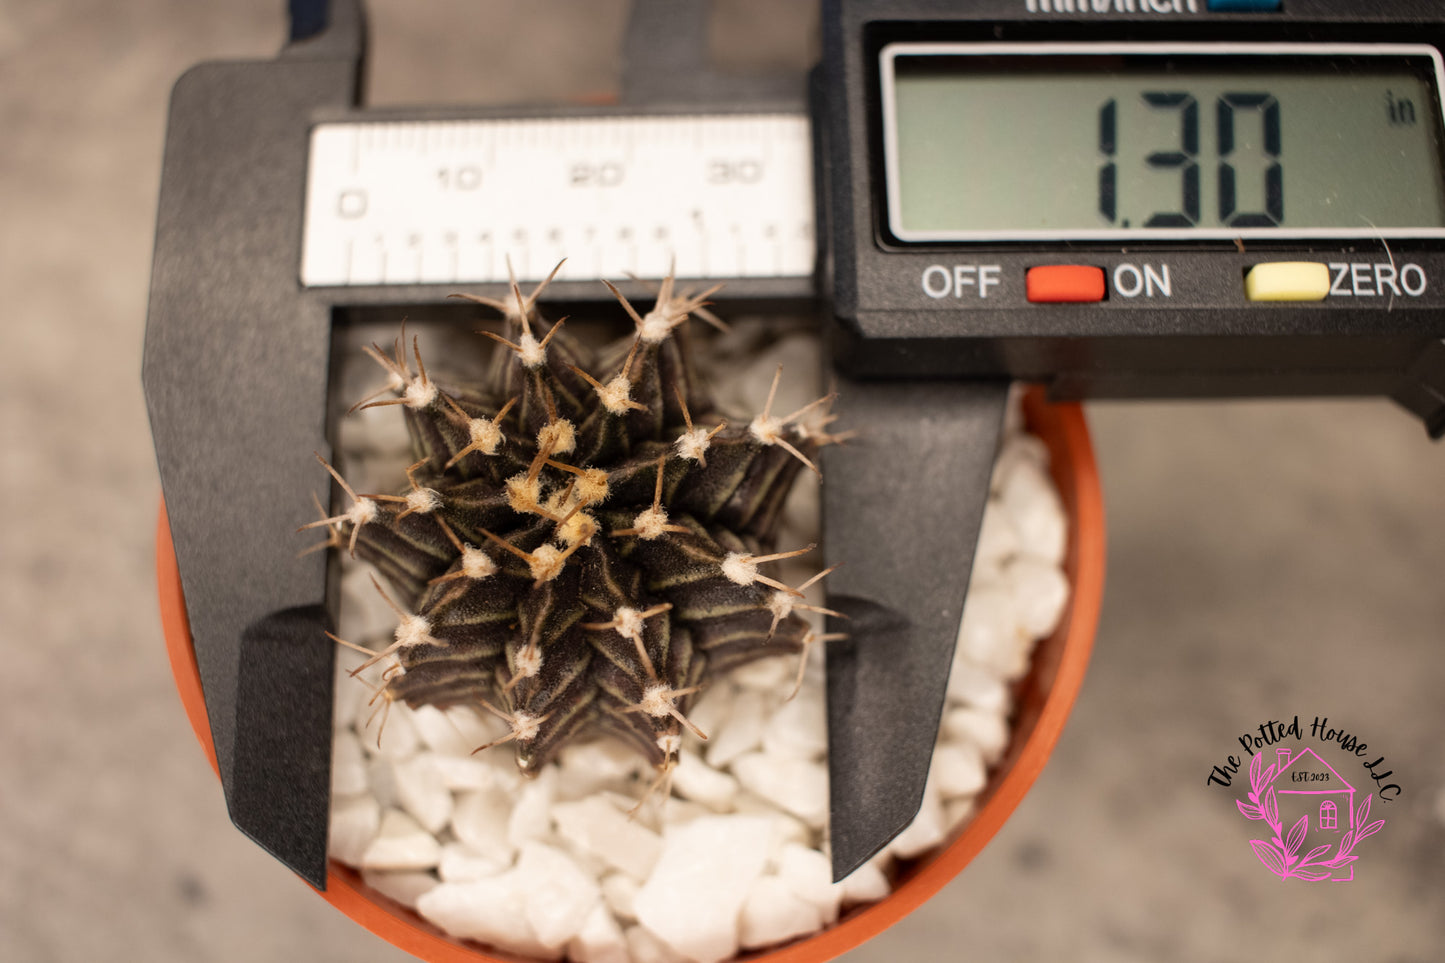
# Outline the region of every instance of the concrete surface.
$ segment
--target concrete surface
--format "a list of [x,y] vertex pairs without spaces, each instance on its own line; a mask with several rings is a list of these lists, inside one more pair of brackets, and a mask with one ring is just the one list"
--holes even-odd
[[[1445,958],[1445,831],[1436,812],[1445,764],[1437,736],[1445,719],[1445,448],[1428,444],[1418,426],[1382,401],[1277,404],[1143,404],[1090,406],[1110,516],[1109,586],[1093,666],[1069,727],[1035,789],[990,847],[949,888],[904,923],[847,957],[853,963],[903,959],[1136,961],[1349,960],[1414,963]],[[186,726],[162,651],[151,564],[157,487],[138,375],[166,98],[172,80],[199,59],[270,56],[282,39],[281,0],[217,3],[0,0],[0,290],[3,294],[0,605],[0,961],[311,961],[406,960],[324,904],[229,826],[218,788]],[[375,2],[374,102],[554,100],[613,88],[624,2]],[[1374,809],[1388,825],[1362,847],[1356,882],[1343,886],[1277,881],[1254,862],[1231,794],[1204,781],[1260,721],[1326,715],[1385,754],[1403,795]],[[795,4],[730,3],[724,35],[747,37],[746,17],[807,21]]]

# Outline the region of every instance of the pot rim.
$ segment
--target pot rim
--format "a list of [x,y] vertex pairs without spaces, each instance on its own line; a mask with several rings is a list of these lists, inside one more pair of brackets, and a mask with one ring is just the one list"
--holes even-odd
[[[1052,681],[1035,714],[1025,708],[1014,725],[1010,749],[994,771],[1003,775],[984,789],[980,806],[957,834],[930,857],[913,862],[888,897],[845,913],[836,923],[815,934],[775,948],[744,952],[734,959],[742,963],[825,963],[867,942],[910,914],[964,869],[1010,817],[1045,766],[1067,720],[1087,670],[1102,602],[1106,540],[1102,494],[1089,430],[1079,403],[1047,403],[1042,387],[1032,385],[1023,398],[1027,427],[1044,441],[1050,453],[1050,471],[1067,511],[1069,539],[1065,568],[1071,587],[1069,604],[1057,631],[1037,647],[1058,653]],[[449,937],[407,908],[367,887],[357,872],[330,859],[326,890],[319,893],[327,902],[384,940],[431,963],[532,963],[536,962]],[[162,499],[157,521],[156,568],[163,634],[175,684],[189,722],[214,771],[218,771],[165,505]],[[1041,671],[1036,659],[1025,683]]]

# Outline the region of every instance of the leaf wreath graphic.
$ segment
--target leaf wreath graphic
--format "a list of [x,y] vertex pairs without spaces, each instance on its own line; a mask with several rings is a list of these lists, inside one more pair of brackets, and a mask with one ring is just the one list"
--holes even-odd
[[1255,755],[1249,770],[1251,790],[1247,795],[1249,802],[1235,800],[1238,811],[1251,821],[1265,820],[1272,831],[1272,839],[1254,839],[1249,842],[1258,860],[1275,875],[1282,879],[1295,878],[1311,881],[1320,881],[1333,877],[1334,871],[1358,860],[1353,850],[1363,840],[1377,833],[1384,826],[1383,818],[1368,824],[1372,796],[1367,795],[1353,811],[1353,829],[1344,832],[1333,858],[1327,858],[1332,847],[1327,843],[1313,848],[1299,858],[1298,854],[1308,833],[1309,817],[1303,814],[1284,835],[1275,789],[1271,784],[1278,770],[1276,765],[1265,766],[1263,756]]

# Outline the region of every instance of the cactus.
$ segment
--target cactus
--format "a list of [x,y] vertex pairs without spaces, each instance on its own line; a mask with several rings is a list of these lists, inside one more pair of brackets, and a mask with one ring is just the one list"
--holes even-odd
[[524,773],[537,770],[570,741],[611,733],[633,746],[664,774],[676,763],[690,703],[718,675],[758,658],[804,652],[818,638],[795,610],[810,609],[797,589],[769,576],[770,563],[808,552],[813,546],[774,553],[780,510],[796,476],[833,437],[826,432],[831,394],[783,418],[766,409],[745,426],[719,420],[694,367],[684,323],[692,314],[719,324],[704,308],[708,294],[675,293],[671,277],[662,282],[653,309],[642,315],[609,283],[608,287],[636,326],[631,337],[594,351],[539,315],[536,302],[557,269],[526,298],[513,280],[507,302],[458,294],[504,314],[503,333],[481,332],[496,342],[484,384],[443,384],[428,373],[415,338],[407,345],[404,328],[390,356],[374,345],[365,350],[388,373],[387,398],[357,404],[401,406],[415,451],[407,491],[391,494],[358,494],[322,459],[350,501],[345,513],[303,527],[327,527],[328,542],[373,563],[391,588],[376,584],[400,620],[392,643],[366,660],[384,667],[375,703],[383,713],[397,698],[412,706],[476,704],[507,722],[506,736]]

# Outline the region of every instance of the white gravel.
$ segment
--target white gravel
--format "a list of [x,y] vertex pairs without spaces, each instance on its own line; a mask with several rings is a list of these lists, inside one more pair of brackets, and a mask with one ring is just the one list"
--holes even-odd
[[[850,906],[886,897],[893,861],[927,855],[974,811],[973,800],[1009,742],[1010,683],[1026,673],[1035,641],[1053,632],[1067,603],[1069,586],[1061,570],[1068,524],[1047,473],[1047,452],[1037,439],[1019,432],[1015,409],[996,466],[932,773],[918,818],[885,851],[839,884],[832,884],[827,853],[828,782],[821,646],[812,646],[802,688],[790,702],[797,662],[767,659],[714,683],[689,715],[711,737],[705,744],[688,734],[669,797],[628,815],[653,774],[627,747],[604,741],[570,747],[531,781],[520,778],[506,746],[473,757],[470,750],[499,736],[496,720],[464,707],[442,710],[393,705],[380,741],[366,701],[382,666],[349,680],[361,656],[338,649],[330,855],[362,871],[368,883],[454,936],[545,961],[566,957],[584,963],[710,963],[817,932]],[[395,629],[395,615],[376,599],[367,564],[347,560],[342,582],[341,635],[353,641],[383,645]],[[383,414],[388,408],[368,412],[369,432],[352,423],[341,434],[343,461],[363,463],[368,476],[399,475],[407,460],[404,435]],[[765,394],[778,361],[816,367],[816,346],[794,336],[757,355],[737,384]],[[818,525],[817,484],[804,472],[783,523],[788,544],[815,539]],[[721,397],[722,406],[756,411],[763,398]],[[807,378],[799,378],[801,404],[809,400]]]

